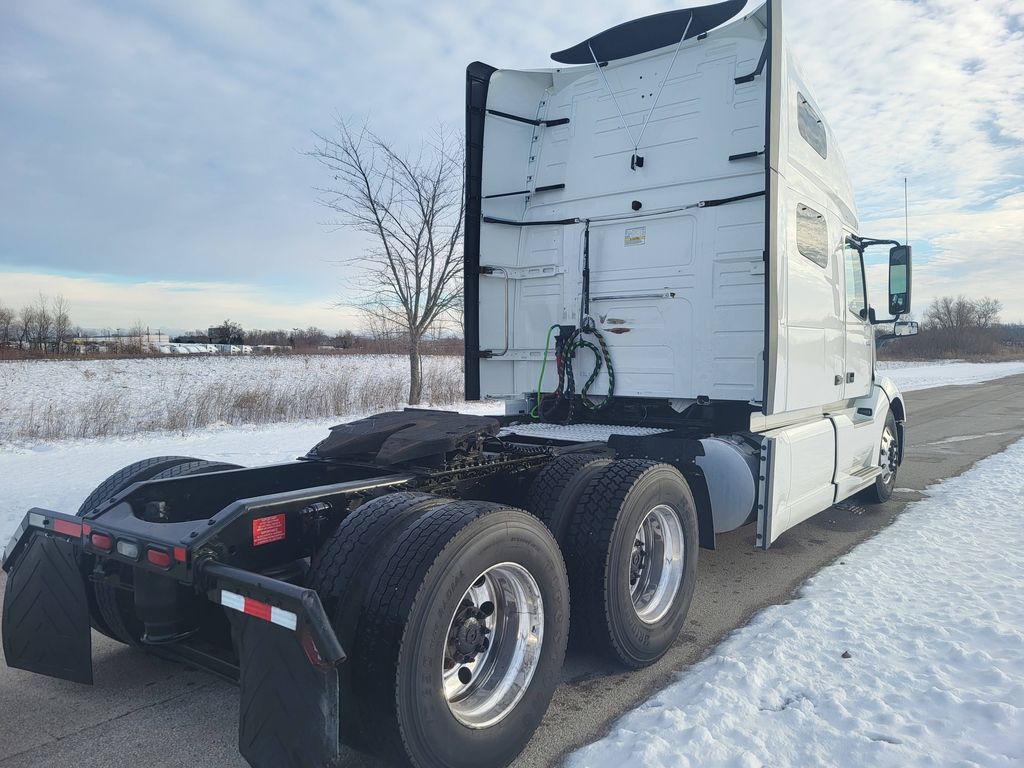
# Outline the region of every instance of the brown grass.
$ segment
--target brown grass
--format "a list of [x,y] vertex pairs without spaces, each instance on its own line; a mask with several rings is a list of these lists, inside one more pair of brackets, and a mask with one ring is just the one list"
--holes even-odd
[[[85,403],[67,404],[52,402],[40,407],[32,407],[14,424],[0,425],[0,443],[15,440],[51,440],[129,436],[151,431],[168,430],[183,432],[213,425],[250,425],[323,418],[339,418],[403,406],[407,393],[407,380],[398,374],[384,377],[356,378],[335,377],[331,380],[300,384],[272,381],[244,384],[214,384],[197,391],[187,391],[182,387],[166,400],[149,405],[143,410],[132,408],[127,395],[114,391],[98,393]],[[461,369],[445,366],[424,370],[424,402],[434,406],[447,406],[463,400],[463,383]]]

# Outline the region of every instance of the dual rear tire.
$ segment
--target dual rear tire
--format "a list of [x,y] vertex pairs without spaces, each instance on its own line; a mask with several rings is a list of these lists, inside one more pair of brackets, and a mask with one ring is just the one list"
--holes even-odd
[[660,659],[677,640],[692,601],[695,584],[699,542],[695,501],[684,476],[671,465],[638,459],[614,460],[568,453],[552,462],[536,478],[531,494],[531,509],[553,530],[566,560],[572,598],[572,641],[577,648],[602,654],[630,668],[644,667]]
[[524,511],[499,504],[477,501],[453,501],[422,494],[400,493],[368,501],[345,519],[313,560],[310,583],[317,588],[349,658],[339,671],[341,701],[350,703],[340,716],[341,738],[348,744],[405,765],[463,767],[508,764],[521,751],[544,715],[558,682],[568,635],[568,585],[564,564],[556,542],[542,523]]

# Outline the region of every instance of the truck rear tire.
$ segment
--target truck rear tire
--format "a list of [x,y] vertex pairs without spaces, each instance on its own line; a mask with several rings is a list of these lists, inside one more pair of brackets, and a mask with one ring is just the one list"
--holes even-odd
[[898,460],[899,452],[899,436],[894,415],[891,411],[887,415],[880,442],[879,455],[880,465],[883,469],[882,474],[877,477],[872,485],[860,493],[859,498],[868,503],[884,503],[890,499],[894,490],[899,466]]
[[[76,514],[81,517],[135,483],[152,480],[230,469],[238,469],[238,465],[179,456],[163,456],[138,461],[123,468],[106,479],[96,487],[83,502]],[[143,633],[143,626],[135,617],[133,593],[128,589],[93,582],[87,578],[92,569],[92,558],[82,560],[92,627],[103,635],[128,645],[137,645]],[[120,575],[123,584],[132,584],[131,568],[122,568]]]
[[307,585],[317,591],[338,638],[348,658],[338,669],[340,692],[340,708],[339,727],[342,741],[357,748],[367,748],[366,728],[362,718],[362,708],[352,687],[352,669],[362,663],[354,646],[359,626],[359,619],[371,580],[380,559],[401,532],[427,511],[451,500],[423,493],[396,492],[366,502],[345,518],[312,558]]
[[402,532],[380,561],[364,612],[355,648],[359,663],[352,666],[355,686],[365,708],[371,746],[380,756],[419,768],[442,766],[457,768],[506,765],[520,753],[543,717],[558,682],[568,634],[568,584],[560,550],[547,528],[528,512],[498,504],[478,501],[456,501],[434,508]]
[[565,553],[573,599],[573,642],[613,658],[632,669],[649,665],[663,656],[676,640],[685,621],[695,588],[698,545],[698,529],[695,503],[688,484],[680,472],[670,465],[635,459],[613,461],[589,483],[578,502],[568,534]]
[[590,480],[603,468],[611,463],[611,459],[599,455],[575,453],[561,455],[545,466],[531,484],[526,509],[546,524],[560,546],[564,545],[567,530],[579,499]]

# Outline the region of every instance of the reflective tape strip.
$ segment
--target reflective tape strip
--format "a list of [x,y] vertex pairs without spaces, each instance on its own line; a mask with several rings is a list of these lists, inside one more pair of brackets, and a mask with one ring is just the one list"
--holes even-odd
[[297,614],[275,607],[271,607],[271,615],[270,619],[273,623],[291,630],[296,630],[297,624]]
[[297,614],[226,590],[221,590],[221,604],[226,607],[281,626],[292,631],[296,630],[297,624]]

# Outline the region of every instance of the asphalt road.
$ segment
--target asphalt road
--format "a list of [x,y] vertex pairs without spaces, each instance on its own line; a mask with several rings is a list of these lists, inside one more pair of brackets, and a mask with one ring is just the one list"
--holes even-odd
[[[625,673],[594,658],[571,656],[566,663],[562,682],[542,725],[515,766],[523,768],[556,764],[565,753],[602,735],[617,716],[638,704],[691,664],[703,657],[719,640],[764,606],[787,601],[806,578],[891,522],[905,506],[936,480],[959,475],[979,460],[1024,437],[1024,375],[976,385],[931,389],[906,395],[909,414],[908,449],[893,499],[885,505],[867,508],[844,502],[785,533],[767,553],[754,549],[752,526],[718,537],[718,550],[701,552],[696,594],[683,635],[663,660],[644,671]],[[238,702],[236,688],[206,673],[144,655],[94,634],[95,686],[87,687],[0,667],[0,767],[33,766],[191,766],[245,766],[236,750]],[[376,762],[351,753],[344,764],[355,766],[379,766]]]

